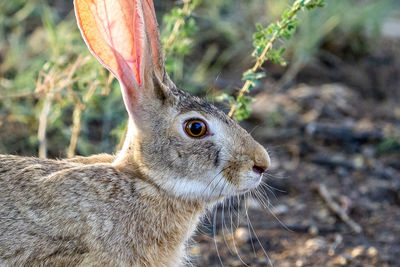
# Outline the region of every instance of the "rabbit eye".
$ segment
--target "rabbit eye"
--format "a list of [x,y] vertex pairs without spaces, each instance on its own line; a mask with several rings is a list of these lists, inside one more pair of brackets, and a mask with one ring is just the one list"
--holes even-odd
[[185,127],[185,131],[190,137],[197,138],[203,137],[207,132],[207,126],[205,122],[203,120],[199,119],[192,119],[187,121]]

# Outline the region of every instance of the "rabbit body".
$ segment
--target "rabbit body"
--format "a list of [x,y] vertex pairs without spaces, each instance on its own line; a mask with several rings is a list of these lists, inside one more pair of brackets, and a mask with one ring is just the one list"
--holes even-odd
[[195,229],[199,219],[206,209],[225,197],[240,194],[256,188],[261,182],[262,174],[270,164],[270,159],[266,150],[232,119],[214,106],[177,88],[166,73],[155,13],[152,0],[74,0],[75,11],[81,32],[90,50],[106,68],[110,70],[119,81],[125,106],[129,116],[128,134],[122,149],[116,156],[104,154],[57,161],[5,155],[0,155],[0,266],[180,266],[185,258],[185,244]]
[[107,163],[93,164],[85,164],[4,155],[0,155],[0,266],[15,266],[78,266],[180,266],[185,242],[195,228],[203,208],[201,204],[190,201],[185,201],[172,197],[143,181],[143,175],[131,170],[121,170]]

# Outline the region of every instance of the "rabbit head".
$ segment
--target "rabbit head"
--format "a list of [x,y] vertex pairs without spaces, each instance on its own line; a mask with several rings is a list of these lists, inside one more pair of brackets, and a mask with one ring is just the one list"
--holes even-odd
[[123,148],[115,160],[114,165],[121,168],[134,170],[150,183],[168,194],[192,200],[214,200],[227,196],[245,192],[258,186],[261,180],[262,174],[270,164],[270,159],[266,150],[232,119],[214,106],[177,88],[166,73],[155,13],[152,0],[75,0],[75,10],[81,32],[90,50],[106,68],[110,70],[120,83],[124,102],[129,116],[129,128],[126,141]]

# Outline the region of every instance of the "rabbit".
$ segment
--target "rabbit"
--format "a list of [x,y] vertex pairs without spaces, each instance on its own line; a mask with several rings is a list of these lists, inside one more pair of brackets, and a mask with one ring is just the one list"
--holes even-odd
[[224,198],[246,192],[255,188],[260,184],[263,174],[270,165],[270,158],[266,150],[232,119],[223,112],[201,98],[195,97],[177,88],[166,73],[153,0],[74,0],[74,7],[79,29],[90,51],[119,81],[125,106],[129,117],[128,134],[121,151],[114,155],[101,154],[92,157],[67,160],[40,159],[9,155],[0,155],[0,266],[184,266],[187,256],[185,252],[187,243],[204,213]]

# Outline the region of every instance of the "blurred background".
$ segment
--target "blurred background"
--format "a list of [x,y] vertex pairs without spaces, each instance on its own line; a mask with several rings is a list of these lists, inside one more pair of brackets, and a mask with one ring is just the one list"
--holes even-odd
[[[301,13],[299,30],[286,44],[285,59],[289,62],[285,67],[268,62],[263,66],[266,76],[252,92],[251,117],[241,123],[259,141],[267,147],[274,163],[265,178],[266,185],[256,193],[243,198],[229,200],[207,216],[190,249],[195,266],[266,266],[271,263],[275,266],[400,266],[400,237],[400,2],[395,0],[327,0],[324,8]],[[59,158],[96,154],[102,152],[115,153],[126,124],[127,115],[124,109],[118,84],[89,53],[76,26],[71,0],[14,0],[0,2],[0,153]],[[252,50],[252,36],[257,22],[265,26],[277,20],[292,1],[286,0],[201,0],[194,10],[181,44],[166,60],[169,73],[180,88],[213,101],[222,93],[233,94],[242,86],[242,73],[253,65]],[[168,32],[169,15],[174,7],[182,7],[183,2],[168,0],[154,1],[162,32]],[[229,106],[218,104],[228,112]]]

